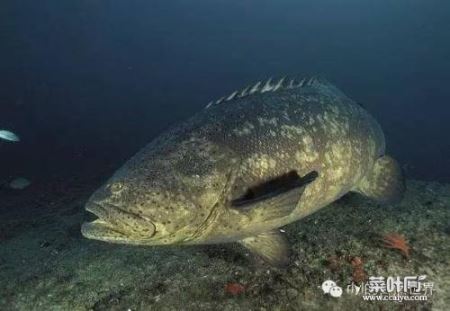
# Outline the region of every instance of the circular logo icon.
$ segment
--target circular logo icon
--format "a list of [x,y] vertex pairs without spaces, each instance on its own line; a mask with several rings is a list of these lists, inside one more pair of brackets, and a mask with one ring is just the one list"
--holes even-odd
[[334,287],[336,287],[336,283],[334,281],[330,280],[327,280],[323,282],[321,287],[322,287],[323,292],[326,294],[330,293],[330,290]]
[[338,286],[335,286],[331,288],[329,293],[330,293],[331,296],[337,298],[342,296],[343,292],[342,288]]

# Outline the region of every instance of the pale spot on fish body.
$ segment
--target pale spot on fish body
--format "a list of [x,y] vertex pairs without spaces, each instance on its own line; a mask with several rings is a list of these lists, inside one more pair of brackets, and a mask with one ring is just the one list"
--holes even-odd
[[277,126],[278,124],[278,119],[276,118],[272,118],[268,119],[259,117],[257,119],[260,126],[271,125]]
[[269,168],[269,162],[266,160],[268,159],[262,158],[259,163],[259,165],[261,169],[266,170]]
[[272,170],[273,169],[276,167],[277,162],[272,158],[270,158],[269,161],[269,166]]

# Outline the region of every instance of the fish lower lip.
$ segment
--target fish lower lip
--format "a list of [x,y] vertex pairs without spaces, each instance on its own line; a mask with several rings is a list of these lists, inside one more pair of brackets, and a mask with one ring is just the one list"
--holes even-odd
[[126,235],[120,232],[109,226],[109,224],[99,219],[91,222],[86,222],[82,224],[81,228],[81,232],[84,237],[92,239],[98,239],[106,241],[112,240],[116,240],[121,237],[126,239]]

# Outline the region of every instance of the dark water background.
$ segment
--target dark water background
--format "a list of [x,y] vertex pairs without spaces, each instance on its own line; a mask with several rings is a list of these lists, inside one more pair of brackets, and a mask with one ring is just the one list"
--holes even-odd
[[389,151],[404,164],[410,177],[429,180],[450,181],[450,2],[446,0],[308,0],[275,1],[259,0],[118,0],[114,1],[86,0],[67,1],[55,0],[5,0],[0,5],[0,127],[16,131],[23,140],[17,144],[0,143],[0,179],[23,175],[33,179],[87,177],[110,173],[125,160],[164,129],[201,109],[205,104],[249,83],[274,75],[295,74],[320,74],[336,84],[351,97],[363,103],[379,120],[386,133]]

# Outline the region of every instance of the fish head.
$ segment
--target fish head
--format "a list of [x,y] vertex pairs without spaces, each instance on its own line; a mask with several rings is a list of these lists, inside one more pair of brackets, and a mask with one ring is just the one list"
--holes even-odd
[[86,210],[96,215],[98,219],[92,222],[84,223],[82,227],[82,233],[85,237],[110,242],[141,245],[191,244],[201,240],[220,205],[229,186],[230,175],[233,169],[233,154],[215,144],[203,139],[190,138],[175,144],[169,140],[161,146],[157,144],[150,144],[131,159],[120,169],[99,189],[92,195],[86,205]]

